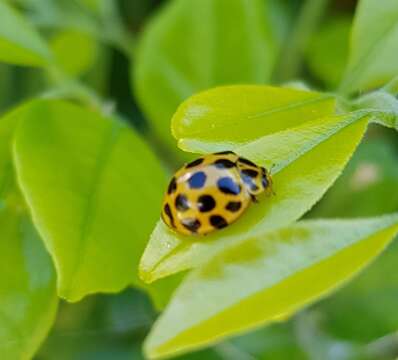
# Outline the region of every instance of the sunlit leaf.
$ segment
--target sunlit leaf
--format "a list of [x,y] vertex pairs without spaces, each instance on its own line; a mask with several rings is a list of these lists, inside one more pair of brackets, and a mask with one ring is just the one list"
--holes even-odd
[[200,265],[215,254],[236,242],[251,236],[259,231],[269,230],[289,224],[298,219],[315,204],[340,174],[362,137],[367,125],[367,113],[360,112],[351,114],[329,117],[308,122],[298,127],[266,136],[237,149],[237,153],[269,168],[273,165],[273,187],[276,195],[260,198],[259,204],[254,204],[243,214],[241,219],[225,229],[202,238],[182,236],[176,234],[159,221],[151,237],[140,263],[140,275],[145,281],[150,282],[173,273]]
[[275,87],[250,85],[217,87],[193,96],[181,104],[172,119],[172,131],[175,138],[179,141],[179,145],[183,150],[197,152],[210,152],[236,148],[246,143],[265,135],[296,126],[308,121],[333,114],[335,110],[335,100],[333,96],[326,94]]
[[27,104],[9,115],[20,121],[15,141],[14,154],[19,182],[35,223],[54,261],[58,275],[58,294],[70,301],[76,301],[88,294],[96,292],[117,292],[132,282],[138,285],[137,270],[138,260],[158,216],[158,208],[153,205],[160,203],[165,181],[163,170],[145,143],[141,140],[127,127],[111,118],[104,118],[95,113],[66,102],[37,100]]
[[45,43],[36,32],[34,28],[29,25],[23,17],[19,14],[4,1],[0,1],[0,61],[19,65],[42,66],[47,65],[51,58],[50,52]]
[[32,357],[47,334],[54,320],[58,302],[56,295],[56,285],[55,272],[49,256],[45,250],[43,244],[29,218],[23,200],[20,196],[15,183],[10,151],[10,140],[16,124],[10,119],[2,119],[0,123],[0,260],[0,358],[20,360],[27,359]]
[[294,312],[345,282],[382,251],[398,231],[398,213],[388,216],[359,220],[306,221],[276,231],[249,237],[246,241],[227,250],[190,274],[179,288],[170,304],[156,323],[145,343],[146,354],[151,358],[156,358],[174,354],[214,343],[225,337],[278,319]]
[[398,52],[398,2],[393,0],[360,0],[356,12],[352,29],[351,46],[347,69],[341,87],[341,91],[348,93],[359,90],[364,90],[382,85],[387,82],[398,74],[398,63],[395,56]]
[[263,83],[268,82],[276,55],[275,45],[267,16],[266,2],[259,0],[244,1],[240,0],[174,0],[169,2],[149,24],[143,34],[134,63],[133,81],[138,101],[149,118],[154,129],[160,138],[164,139],[174,149],[175,143],[170,134],[170,119],[180,103],[194,93],[220,84],[251,83]]

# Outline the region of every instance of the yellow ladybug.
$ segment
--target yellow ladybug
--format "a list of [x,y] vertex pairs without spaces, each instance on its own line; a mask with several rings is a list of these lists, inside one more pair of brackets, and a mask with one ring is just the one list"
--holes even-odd
[[204,235],[225,227],[237,220],[242,214],[252,201],[256,202],[256,196],[263,192],[271,190],[272,181],[269,172],[265,169],[244,158],[240,157],[232,151],[225,151],[204,156],[189,163],[175,173],[169,184],[163,203],[161,216],[166,225],[178,233],[189,235],[195,234]]

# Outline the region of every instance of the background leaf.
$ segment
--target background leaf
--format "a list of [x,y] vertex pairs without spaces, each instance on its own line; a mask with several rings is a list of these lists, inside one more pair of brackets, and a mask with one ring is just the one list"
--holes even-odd
[[313,36],[306,53],[306,60],[310,69],[315,76],[319,79],[330,89],[337,88],[344,73],[348,57],[349,49],[349,38],[352,19],[345,16],[329,18]]
[[267,86],[243,85],[219,87],[194,95],[180,105],[172,119],[172,131],[175,138],[179,140],[179,145],[184,151],[203,152],[222,151],[228,149],[233,149],[262,136],[297,126],[307,121],[334,114],[335,108],[335,100],[333,96],[314,92],[294,90],[286,88],[273,87]]
[[0,212],[0,290],[0,357],[6,359],[27,359],[31,358],[47,335],[54,320],[56,312],[58,300],[56,295],[55,274],[51,260],[27,215],[3,209]]
[[133,81],[138,101],[149,118],[154,129],[159,137],[165,140],[170,147],[174,147],[174,141],[169,134],[170,120],[178,105],[195,92],[217,85],[239,83],[263,83],[268,81],[272,70],[276,54],[276,49],[269,23],[265,1],[258,0],[247,1],[239,0],[193,0],[188,2],[183,0],[172,0],[164,8],[148,25],[142,36],[138,50],[133,75]]
[[15,142],[15,159],[19,183],[33,216],[34,222],[54,260],[58,275],[58,294],[70,301],[76,301],[93,292],[116,292],[131,283],[139,284],[136,273],[139,257],[158,215],[158,210],[152,204],[160,204],[165,179],[163,170],[145,144],[130,129],[113,119],[103,118],[98,114],[63,101],[32,101],[10,115],[20,121]]
[[56,285],[55,272],[50,258],[29,218],[22,198],[19,193],[15,183],[10,151],[10,140],[16,125],[13,119],[5,119],[0,122],[0,261],[0,358],[17,360],[31,358],[47,335],[54,320],[58,302],[56,295]]
[[360,144],[353,158],[350,162],[342,175],[328,192],[319,204],[310,213],[312,217],[345,217],[374,216],[395,211],[398,211],[398,187],[394,185],[398,184],[398,160],[392,145],[376,137],[370,138]]
[[362,137],[367,125],[367,116],[362,112],[325,118],[308,122],[299,127],[266,136],[236,149],[237,153],[269,168],[274,163],[273,187],[276,195],[268,198],[260,197],[260,203],[247,209],[241,220],[221,231],[208,235],[205,239],[178,235],[159,221],[151,237],[140,263],[140,276],[149,282],[176,272],[197,266],[205,262],[216,253],[249,236],[253,236],[259,230],[269,230],[289,224],[297,220],[315,204],[340,174]]
[[[96,59],[97,45],[94,38],[88,34],[81,32],[70,30],[66,30],[56,34],[52,39],[51,43],[51,47],[59,67],[65,71],[69,75],[74,76],[78,76],[84,73],[92,66]],[[76,56],[75,51],[77,48],[79,52],[79,56]]]
[[322,310],[323,315],[322,320],[322,326],[332,335],[348,340],[365,344],[375,339],[380,338],[396,331],[398,327],[398,315],[395,309],[398,292],[398,276],[394,270],[397,262],[397,256],[398,244],[395,242],[374,264],[346,287],[330,298],[323,301],[315,309],[315,311]]
[[156,323],[145,344],[146,353],[149,357],[154,358],[172,354],[212,343],[228,335],[280,318],[284,318],[306,304],[341,284],[358,271],[384,249],[398,231],[398,214],[377,218],[352,221],[337,220],[304,222],[267,234],[251,237],[245,242],[226,251],[189,275],[177,291],[172,301]]
[[398,51],[398,2],[391,0],[360,0],[356,11],[352,29],[351,46],[347,69],[341,86],[341,90],[346,93],[365,90],[379,86],[387,82],[394,77],[398,75],[398,64],[395,58]]
[[22,17],[12,8],[5,2],[2,1],[0,3],[0,61],[21,65],[40,66],[46,66],[51,59],[51,55],[45,43],[36,32],[36,30],[28,24],[24,18]]

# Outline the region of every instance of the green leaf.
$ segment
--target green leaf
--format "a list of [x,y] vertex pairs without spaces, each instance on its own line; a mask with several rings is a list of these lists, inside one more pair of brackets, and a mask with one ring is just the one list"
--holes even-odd
[[350,17],[333,17],[323,25],[320,28],[313,36],[308,48],[306,55],[306,59],[311,71],[318,78],[329,88],[336,88],[339,84],[345,69],[347,61],[349,49],[349,38],[351,23]]
[[184,151],[203,152],[222,151],[228,149],[234,149],[257,138],[295,126],[311,120],[333,114],[335,109],[335,100],[333,96],[325,94],[276,87],[251,85],[243,86],[228,86],[215,88],[193,96],[181,104],[172,119],[172,130],[174,137],[179,140],[179,145]]
[[45,43],[40,37],[33,27],[30,26],[21,15],[20,15],[4,1],[0,1],[0,61],[19,65],[40,66],[46,66],[51,59],[51,54]]
[[140,263],[140,275],[143,280],[150,282],[173,273],[201,265],[217,253],[234,244],[260,231],[270,230],[287,225],[297,220],[317,202],[340,174],[362,137],[367,126],[367,113],[360,112],[329,117],[308,122],[300,126],[263,137],[235,150],[239,154],[261,165],[269,168],[273,163],[273,188],[276,194],[267,198],[261,196],[259,204],[254,204],[245,212],[240,220],[227,228],[202,238],[182,236],[176,234],[159,221],[151,237]]
[[117,292],[132,282],[138,286],[137,269],[139,257],[158,216],[158,208],[153,204],[160,204],[165,182],[164,171],[145,143],[128,128],[111,118],[103,118],[98,114],[63,101],[48,101],[38,100],[26,104],[11,115],[20,121],[15,140],[14,155],[20,186],[30,209],[35,223],[54,261],[58,275],[58,295],[70,301],[76,301],[88,294],[96,292]]
[[398,2],[394,0],[361,0],[357,9],[352,29],[351,44],[349,59],[345,75],[341,87],[341,91],[347,93],[353,92],[358,90],[361,91],[379,86],[387,82],[398,74],[398,63],[395,56],[398,52]]
[[[91,36],[89,34],[72,30],[65,30],[56,34],[51,41],[51,47],[59,67],[63,69],[66,73],[72,76],[78,76],[86,72],[93,64],[96,58],[97,46],[95,39]],[[75,55],[77,51],[78,56]]]
[[10,142],[16,123],[11,119],[3,118],[0,123],[0,256],[0,359],[27,359],[32,357],[46,336],[53,323],[57,307],[56,286],[55,272],[50,258],[28,216],[23,200],[20,196],[15,183],[10,151]]
[[276,50],[267,14],[266,4],[260,0],[245,1],[241,0],[175,0],[168,3],[147,27],[142,36],[134,65],[133,79],[137,98],[158,136],[166,141],[170,147],[174,147],[174,141],[170,135],[170,119],[180,103],[194,93],[217,85],[239,83],[263,83],[268,81],[275,60]]
[[15,211],[2,209],[0,213],[0,295],[0,358],[5,359],[26,359],[31,358],[47,335],[55,317],[57,306],[55,272],[49,256],[29,219],[25,214],[17,213]]
[[349,221],[341,220],[319,221],[306,221],[269,233],[258,234],[219,255],[200,268],[193,271],[184,281],[167,308],[155,324],[145,343],[146,354],[151,358],[157,358],[182,352],[214,343],[227,336],[270,322],[284,318],[345,282],[382,251],[398,231],[398,213],[382,217]]

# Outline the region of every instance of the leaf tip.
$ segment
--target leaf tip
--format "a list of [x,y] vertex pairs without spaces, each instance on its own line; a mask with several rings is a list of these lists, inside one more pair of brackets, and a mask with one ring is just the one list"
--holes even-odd
[[146,269],[142,266],[140,265],[138,274],[140,279],[145,283],[148,284],[152,283],[155,280],[151,272]]

